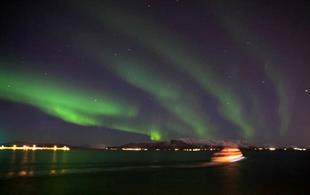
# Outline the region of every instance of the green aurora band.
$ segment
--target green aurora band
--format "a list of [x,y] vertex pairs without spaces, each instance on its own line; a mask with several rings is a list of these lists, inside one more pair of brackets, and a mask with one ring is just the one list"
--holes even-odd
[[[44,79],[34,74],[28,74],[26,73],[7,70],[2,70],[0,73],[0,98],[2,99],[34,106],[44,112],[56,117],[60,118],[64,121],[78,125],[87,126],[106,126],[101,118],[107,116],[111,117],[130,118],[134,118],[138,113],[138,108],[131,104],[125,102],[109,94],[99,94],[91,91],[83,90],[78,90],[68,87],[62,83]],[[115,126],[117,125],[110,124],[108,126]],[[97,101],[93,101],[95,97]]]
[[151,131],[150,138],[152,141],[157,141],[161,140],[162,136],[160,132],[155,130],[153,131]]
[[279,129],[281,134],[284,134],[288,130],[291,118],[291,102],[292,102],[287,89],[288,89],[289,84],[284,80],[282,75],[277,71],[273,69],[273,67],[267,65],[266,63],[265,68],[266,72],[268,76],[271,80],[276,90],[278,101],[279,101],[278,106],[278,113],[280,120],[280,124]]
[[[167,134],[163,129],[168,129],[171,131],[180,131],[188,125],[178,125],[172,120],[159,122],[153,122],[148,119],[139,120],[138,115],[138,108],[135,104],[124,101],[114,95],[107,93],[99,93],[88,90],[76,89],[68,86],[62,82],[43,77],[37,74],[21,72],[2,68],[0,75],[0,99],[30,105],[50,115],[72,124],[84,126],[95,126],[111,128],[117,130],[142,134],[150,136],[150,139],[156,141],[163,139]],[[162,97],[174,97],[168,89],[162,93]]]
[[228,86],[221,84],[220,79],[209,69],[205,66],[206,62],[204,61],[200,61],[198,57],[191,55],[190,51],[187,47],[180,43],[181,38],[176,38],[176,36],[164,31],[149,23],[130,14],[123,10],[118,10],[108,5],[103,7],[98,7],[97,13],[95,13],[97,19],[101,20],[105,24],[107,24],[114,29],[129,36],[134,40],[140,42],[144,47],[149,49],[170,62],[178,69],[194,78],[207,92],[217,99],[218,103],[218,112],[229,121],[241,129],[243,133],[241,134],[246,138],[252,138],[254,131],[254,129],[243,113],[242,105],[238,99],[238,98]]
[[114,59],[111,67],[118,75],[129,83],[147,92],[153,96],[163,107],[169,110],[169,112],[173,113],[176,117],[190,126],[198,136],[206,136],[210,135],[211,131],[216,129],[207,118],[201,118],[198,110],[193,108],[184,98],[186,94],[181,92],[181,90],[178,90],[177,85],[174,81],[168,79],[155,73],[156,72],[148,68],[145,64],[131,59],[121,60]]
[[154,70],[145,61],[144,57],[139,57],[139,60],[126,55],[114,56],[109,55],[110,52],[101,45],[94,37],[100,36],[92,33],[90,37],[80,37],[76,40],[81,46],[81,52],[86,53],[99,63],[103,63],[108,66],[108,68],[122,79],[131,85],[138,88],[151,95],[161,106],[178,119],[178,121],[170,121],[172,120],[161,121],[159,126],[164,128],[159,132],[163,133],[163,129],[167,129],[176,132],[177,135],[200,137],[210,137],[214,136],[217,129],[214,123],[212,123],[208,116],[200,109],[199,99],[186,91],[179,87],[183,84],[175,80],[170,79],[168,75],[165,75]]
[[253,32],[250,29],[246,22],[240,22],[242,21],[246,21],[244,16],[240,10],[239,10],[237,14],[232,14],[228,15],[227,13],[235,13],[228,10],[234,10],[233,4],[229,5],[231,6],[217,4],[216,7],[219,19],[220,19],[223,25],[231,35],[235,42],[243,44],[250,40],[251,44],[249,47],[243,48],[248,52],[249,52],[260,61],[265,72],[267,76],[273,84],[277,94],[278,102],[278,110],[277,110],[280,121],[279,132],[283,135],[288,129],[290,123],[291,117],[291,113],[292,103],[294,99],[294,96],[289,96],[288,90],[290,85],[289,81],[285,78],[283,70],[281,68],[277,68],[276,64],[281,64],[277,58],[281,58],[280,55],[275,53],[275,50],[271,50],[266,44],[266,42]]

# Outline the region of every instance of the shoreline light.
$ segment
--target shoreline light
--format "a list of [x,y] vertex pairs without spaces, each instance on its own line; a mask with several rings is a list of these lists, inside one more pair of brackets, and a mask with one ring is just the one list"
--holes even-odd
[[301,148],[295,147],[292,149],[299,151],[306,151],[308,149],[304,148]]
[[55,150],[69,151],[70,149],[69,147],[65,146],[61,147],[57,147],[56,145],[52,147],[38,146],[35,145],[31,146],[24,145],[22,146],[12,145],[14,146],[7,146],[1,145],[0,150],[25,150],[23,151],[31,150],[35,151],[36,150],[52,150],[57,151]]
[[121,148],[121,150],[126,151],[141,151],[145,149],[141,148]]

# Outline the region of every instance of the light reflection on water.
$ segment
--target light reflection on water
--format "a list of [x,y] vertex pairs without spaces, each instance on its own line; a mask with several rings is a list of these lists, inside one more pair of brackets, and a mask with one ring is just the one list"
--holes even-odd
[[[58,169],[57,166],[57,160],[59,153],[63,153],[65,152],[52,151],[52,155],[48,155],[51,153],[46,153],[45,157],[45,161],[44,163],[36,162],[36,154],[41,151],[13,151],[15,150],[5,153],[10,155],[11,156],[7,158],[8,162],[3,164],[7,165],[7,171],[1,171],[0,174],[0,178],[7,178],[24,177],[28,177],[42,175],[54,175],[63,174],[67,172],[63,169]],[[62,162],[66,162],[66,156],[61,154]],[[50,165],[50,167],[46,167],[46,165]],[[6,160],[4,157],[4,161]]]
[[228,192],[231,194],[238,194],[238,189],[240,170],[240,164],[238,163],[233,163],[228,165],[224,167],[223,168],[223,178],[226,178],[222,180],[223,184],[222,185],[226,187],[221,189],[224,191],[223,192],[223,194]]
[[28,152],[28,163],[22,164],[23,159],[27,159],[21,151],[12,152],[0,152],[0,170],[2,186],[0,188],[0,194],[63,194],[60,192],[70,192],[70,194],[309,194],[309,186],[306,180],[295,178],[306,178],[309,171],[309,153],[294,152],[243,151],[247,159],[239,162],[216,164],[211,162],[213,153],[209,152],[137,152],[74,150],[66,153],[60,152]]
[[[211,154],[202,152],[200,155],[194,154],[194,158],[191,158],[191,154],[185,153],[157,153],[159,152],[151,153],[120,153],[90,152],[78,151],[74,153],[62,151],[11,151],[4,153],[6,156],[2,157],[0,152],[0,157],[5,160],[1,162],[4,168],[0,169],[0,178],[30,177],[34,176],[47,175],[55,176],[58,175],[80,173],[87,173],[109,171],[121,171],[149,169],[159,169],[172,168],[176,169],[193,168],[201,168],[220,165],[210,161]],[[170,157],[173,155],[177,155],[172,158]],[[125,162],[120,163],[121,159]],[[187,162],[189,158],[191,161]]]

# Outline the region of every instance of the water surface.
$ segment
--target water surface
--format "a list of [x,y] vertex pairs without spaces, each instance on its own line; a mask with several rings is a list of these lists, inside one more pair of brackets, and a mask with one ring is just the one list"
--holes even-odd
[[216,166],[210,164],[212,153],[208,152],[161,152],[157,151],[151,152],[134,152],[83,150],[73,150],[68,152],[62,151],[0,151],[0,194],[137,194],[254,194],[310,194],[307,178],[310,172],[310,157],[309,152],[292,152],[276,151],[244,152],[247,159],[231,164]]

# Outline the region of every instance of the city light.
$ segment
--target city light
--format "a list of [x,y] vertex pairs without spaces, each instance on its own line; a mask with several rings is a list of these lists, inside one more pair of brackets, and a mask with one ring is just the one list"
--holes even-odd
[[57,151],[55,150],[69,151],[70,149],[69,147],[65,146],[61,147],[57,147],[56,145],[52,147],[38,146],[34,145],[32,146],[23,145],[23,146],[12,145],[14,146],[7,146],[1,145],[0,150],[22,150],[26,151],[29,150],[35,151],[36,150],[52,150]]
[[295,147],[292,149],[299,151],[306,151],[308,149],[304,148],[301,148]]
[[141,151],[144,149],[140,148],[123,148],[120,150],[127,151]]

